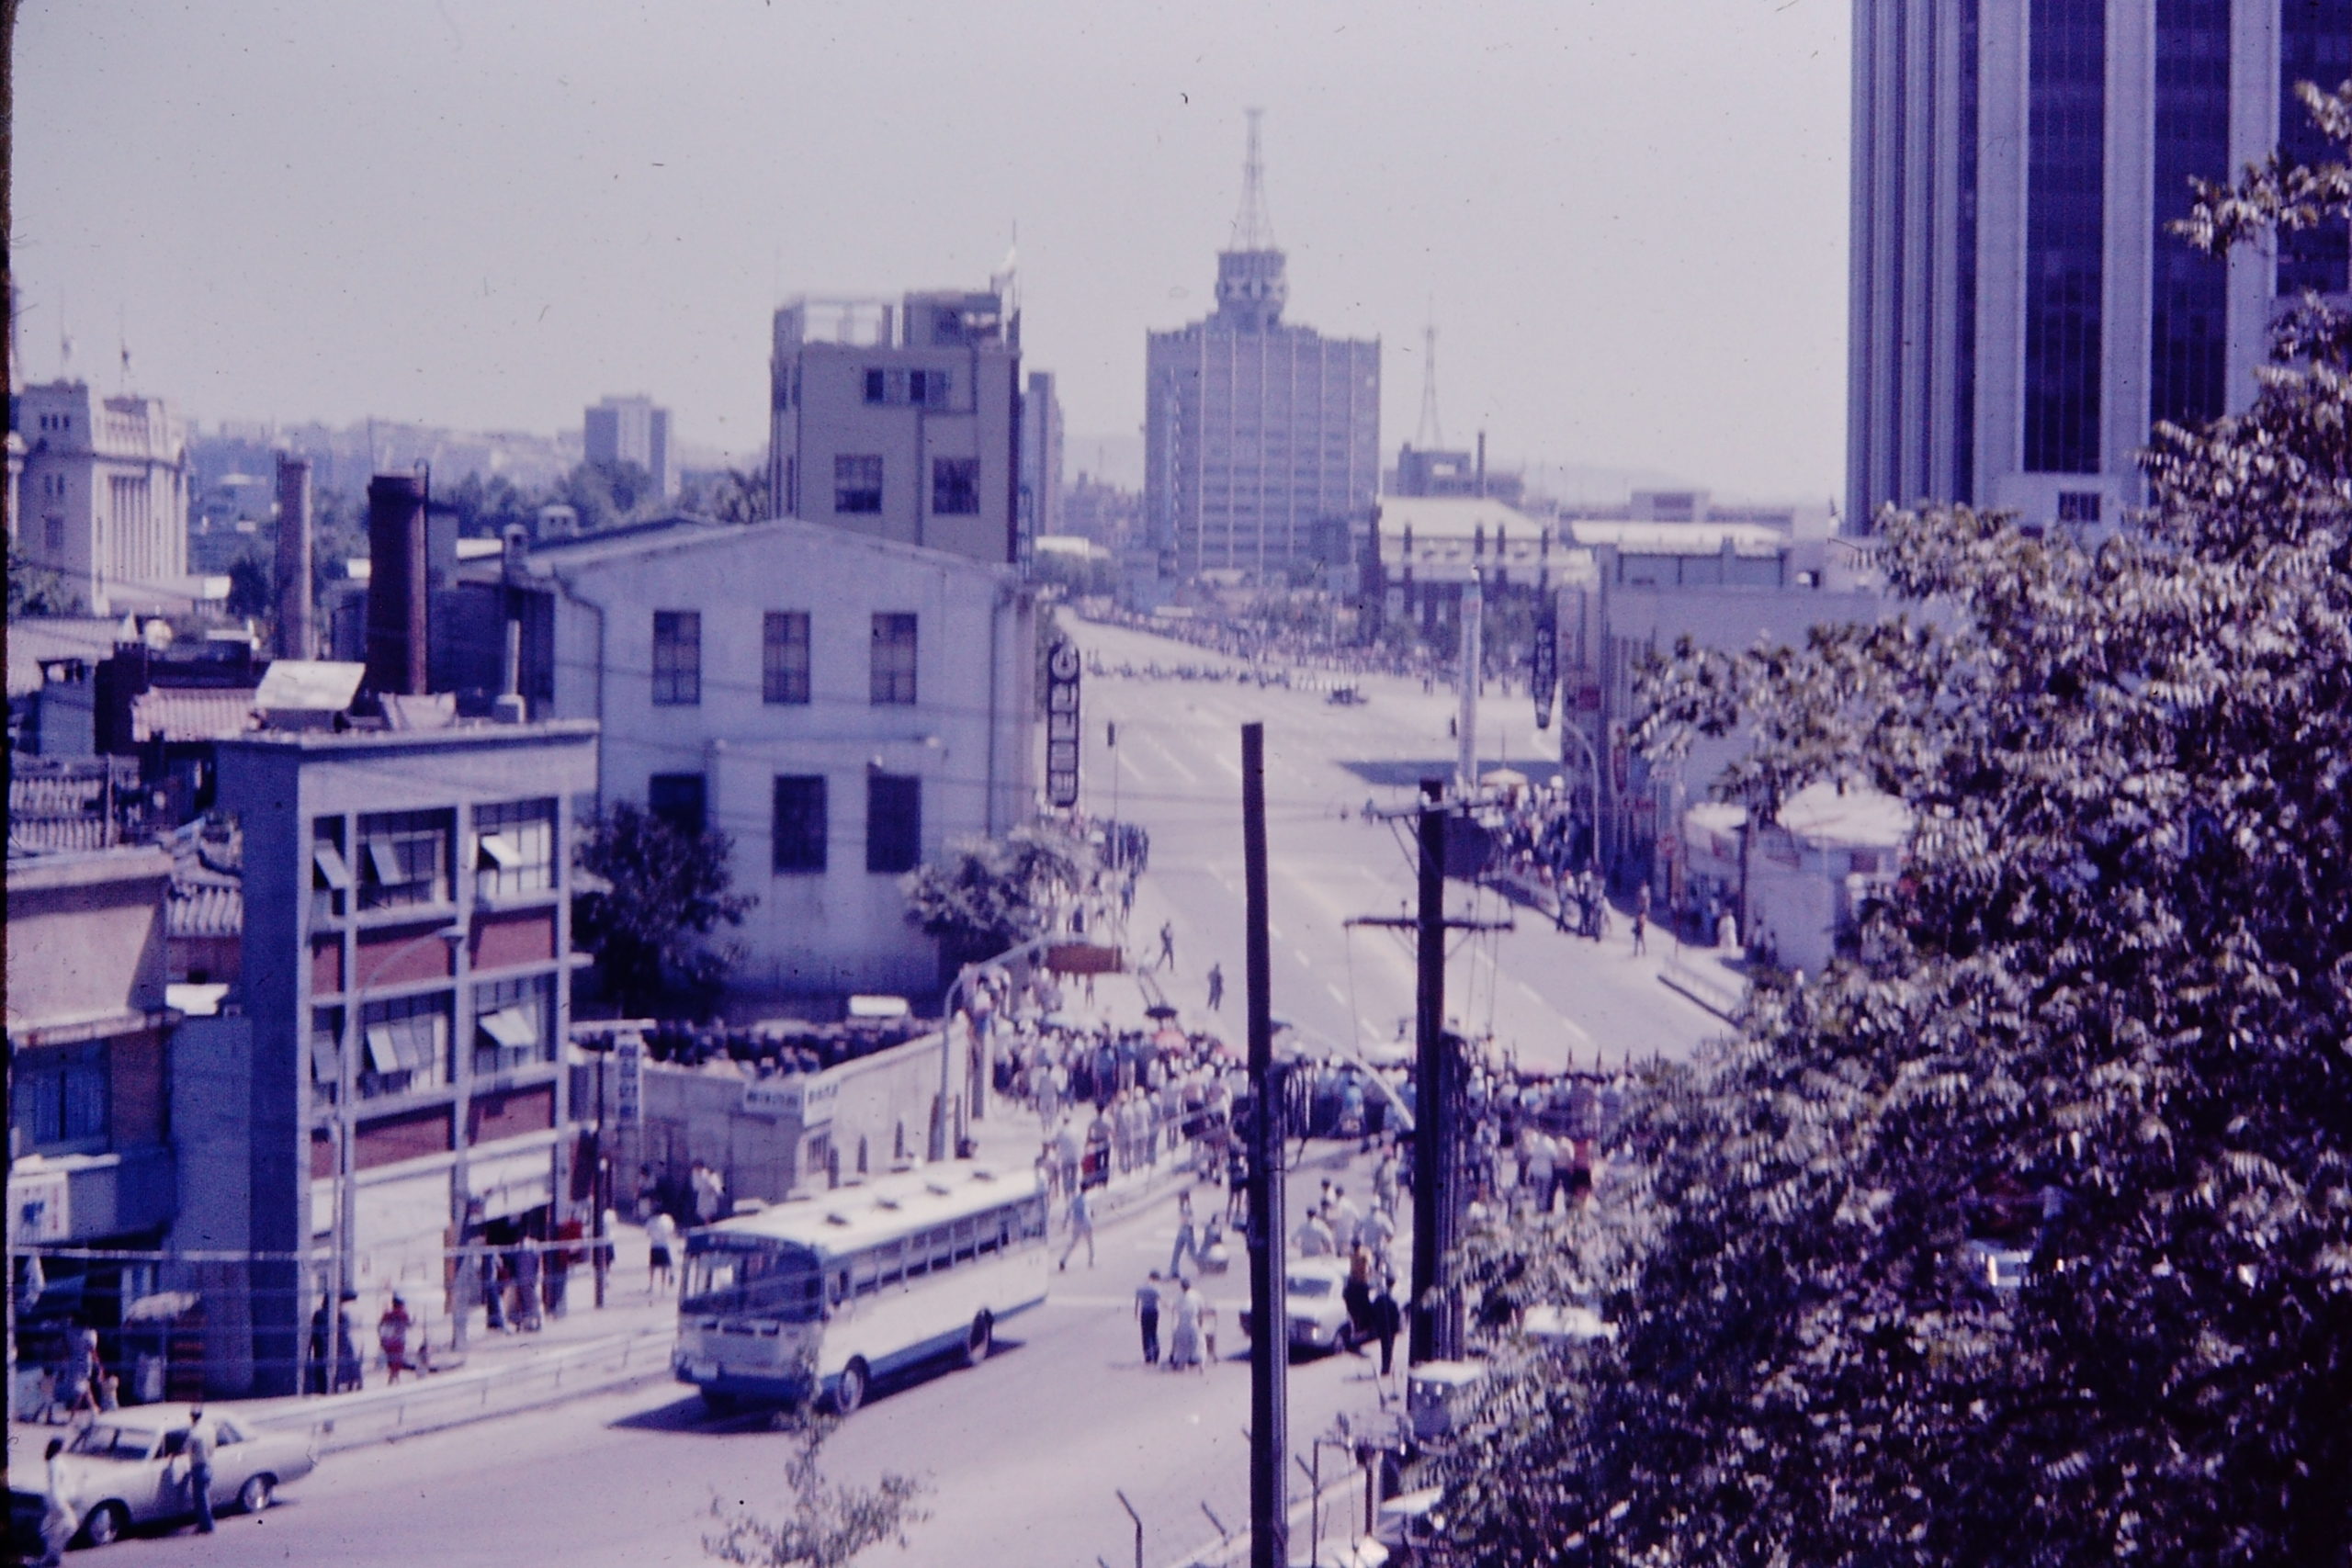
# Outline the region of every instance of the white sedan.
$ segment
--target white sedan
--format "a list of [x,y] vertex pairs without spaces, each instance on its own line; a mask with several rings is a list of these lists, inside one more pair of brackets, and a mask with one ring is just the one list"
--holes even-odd
[[[157,1404],[106,1413],[71,1439],[64,1458],[72,1503],[83,1519],[82,1537],[94,1546],[109,1544],[132,1526],[192,1517],[196,1511],[184,1450],[189,1433],[191,1406]],[[315,1438],[308,1434],[249,1431],[230,1418],[207,1416],[214,1440],[211,1495],[216,1512],[233,1507],[255,1514],[268,1507],[278,1485],[307,1476],[316,1464]],[[11,1490],[24,1501],[46,1505],[46,1473],[26,1467],[32,1472],[11,1476]]]
[[[1349,1273],[1347,1264],[1334,1257],[1308,1257],[1291,1259],[1285,1271],[1285,1312],[1289,1322],[1291,1344],[1298,1348],[1336,1350],[1351,1348],[1356,1334],[1346,1309],[1343,1292]],[[1246,1308],[1239,1316],[1244,1334],[1252,1334],[1251,1314]]]

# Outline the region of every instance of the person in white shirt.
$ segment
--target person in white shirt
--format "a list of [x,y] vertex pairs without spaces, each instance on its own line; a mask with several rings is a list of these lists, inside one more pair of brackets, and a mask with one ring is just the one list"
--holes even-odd
[[673,1251],[678,1234],[675,1221],[664,1211],[657,1211],[645,1226],[649,1248],[649,1294],[658,1288],[675,1287]]

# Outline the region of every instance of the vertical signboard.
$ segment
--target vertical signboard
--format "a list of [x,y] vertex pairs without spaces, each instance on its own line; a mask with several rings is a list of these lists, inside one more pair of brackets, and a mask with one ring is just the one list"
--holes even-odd
[[615,1123],[618,1128],[635,1127],[640,1121],[644,1046],[640,1037],[631,1033],[622,1035],[615,1044],[613,1056],[616,1068],[615,1102]]
[[1056,808],[1074,808],[1079,803],[1080,737],[1080,686],[1081,660],[1074,643],[1065,639],[1055,644],[1048,658],[1046,705],[1046,778],[1048,805]]
[[1531,675],[1536,725],[1539,730],[1548,728],[1551,720],[1555,693],[1558,683],[1557,647],[1558,643],[1556,610],[1547,599],[1534,626]]

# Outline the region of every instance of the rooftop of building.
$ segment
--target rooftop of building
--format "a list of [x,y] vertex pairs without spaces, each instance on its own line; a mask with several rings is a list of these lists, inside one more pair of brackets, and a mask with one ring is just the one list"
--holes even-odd
[[376,721],[358,720],[347,728],[262,728],[220,742],[224,749],[269,748],[320,754],[361,753],[459,747],[490,748],[589,741],[594,739],[602,727],[594,719],[557,719],[514,722],[452,716],[447,723],[432,728],[393,728]]
[[[643,525],[609,530],[528,547],[523,569],[531,577],[554,577],[568,571],[674,551],[740,547],[767,541],[814,546],[854,558],[860,556],[1013,578],[1015,570],[1004,563],[978,560],[956,552],[880,538],[828,524],[788,517],[745,525],[725,525],[680,517]],[[504,561],[485,559],[462,563],[458,573],[462,581],[489,583],[503,579]]]

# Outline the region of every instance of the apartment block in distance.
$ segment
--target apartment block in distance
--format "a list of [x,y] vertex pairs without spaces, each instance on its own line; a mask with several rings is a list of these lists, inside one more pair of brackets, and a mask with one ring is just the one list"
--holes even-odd
[[834,526],[869,536],[1005,565],[1020,559],[1023,387],[1020,380],[1018,317],[1000,291],[908,293],[901,301],[801,298],[776,311],[773,335],[770,478],[776,515]]
[[2276,299],[2347,289],[2347,227],[2339,220],[2211,259],[2167,229],[2189,211],[2192,176],[2220,182],[2279,149],[2310,160],[2326,153],[2294,86],[2308,80],[2328,89],[2352,77],[2352,0],[1923,0],[1900,6],[1857,0],[1854,9],[1848,516],[1863,528],[1881,506],[1930,500],[2013,509],[2029,524],[2100,525],[2143,498],[2138,459],[2159,420],[2190,427],[2251,403]]
[[671,434],[671,412],[642,396],[609,397],[583,412],[583,456],[588,463],[609,465],[632,463],[647,470],[654,479],[659,497],[666,499],[677,493],[678,466]]

